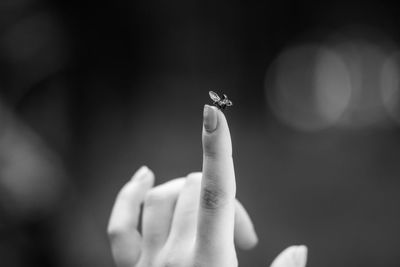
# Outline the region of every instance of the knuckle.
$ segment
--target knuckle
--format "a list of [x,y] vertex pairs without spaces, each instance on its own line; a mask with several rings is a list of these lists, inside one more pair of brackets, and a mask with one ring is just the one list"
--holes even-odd
[[163,239],[164,233],[153,233],[150,235],[146,236],[146,241],[149,246],[153,246],[156,247]]
[[209,267],[210,265],[208,261],[203,257],[198,257],[197,255],[193,261],[193,262],[192,266],[195,267]]
[[203,188],[201,197],[202,199],[201,204],[204,209],[209,210],[214,210],[218,209],[222,207],[226,204],[226,195],[222,190],[215,186],[211,185],[207,185]]
[[232,158],[232,149],[228,147],[216,147],[214,142],[204,142],[203,145],[203,151],[204,157],[210,160],[215,160],[224,157],[228,158]]
[[188,175],[186,181],[186,186],[193,186],[200,185],[202,177],[202,173],[192,173]]
[[169,252],[163,257],[162,262],[162,263],[158,265],[161,267],[182,267],[184,266],[184,262],[181,255],[176,254],[178,253],[173,253]]
[[148,207],[151,206],[155,206],[159,205],[165,201],[167,197],[167,196],[158,190],[156,189],[152,189],[154,190],[151,190],[147,193],[146,194],[145,198],[144,205]]
[[193,260],[191,265],[190,263],[190,266],[195,267],[206,267],[215,266],[222,267],[220,266],[238,267],[239,265],[239,263],[236,255],[234,254],[237,254],[233,252],[233,254],[232,254],[226,258],[219,260],[219,263],[223,263],[221,264],[216,263],[212,264],[211,265],[210,260],[209,258],[202,255],[203,256],[196,256]]
[[210,162],[215,162],[219,163],[220,162],[224,162],[233,161],[233,157],[231,153],[219,151],[214,151],[210,150],[212,151],[205,151],[203,156],[205,161]]
[[214,147],[210,144],[205,144],[204,147],[204,155],[207,159],[212,160],[214,160],[218,158],[219,157],[219,153],[216,151],[215,151]]
[[168,260],[161,266],[164,267],[180,267],[181,265],[180,263],[175,260]]
[[187,177],[189,179],[195,179],[197,178],[198,180],[199,176],[201,179],[202,175],[202,172],[192,172],[188,174]]
[[107,234],[109,238],[110,241],[112,242],[118,239],[125,234],[126,231],[125,230],[123,227],[109,226],[107,228]]
[[205,267],[208,265],[204,263],[198,259],[195,259],[192,265],[194,267]]

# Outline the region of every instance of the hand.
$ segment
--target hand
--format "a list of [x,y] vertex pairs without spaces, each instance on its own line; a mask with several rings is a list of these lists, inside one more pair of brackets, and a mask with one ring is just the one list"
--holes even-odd
[[[139,267],[162,267],[166,266],[199,267],[204,266],[233,267],[238,265],[234,243],[240,248],[252,248],[258,241],[248,214],[235,198],[235,182],[230,135],[227,123],[223,113],[214,107],[205,106],[204,112],[203,143],[203,173],[193,173],[184,178],[176,179],[159,186],[152,188],[154,181],[154,175],[148,168],[142,167],[122,189],[119,194],[113,209],[108,228],[113,255],[118,267],[132,266]],[[142,236],[137,229],[139,221],[140,205],[144,202],[142,225]],[[278,258],[274,263],[273,267],[289,267],[302,265],[282,265],[285,261]],[[293,249],[286,253],[281,254],[281,258],[285,259],[297,249]]]

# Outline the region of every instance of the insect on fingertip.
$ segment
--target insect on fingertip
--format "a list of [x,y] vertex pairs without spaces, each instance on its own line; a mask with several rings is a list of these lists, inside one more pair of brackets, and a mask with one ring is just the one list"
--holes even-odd
[[223,94],[223,99],[220,98],[218,94],[212,91],[209,91],[209,95],[211,99],[212,100],[214,105],[220,109],[222,111],[224,111],[226,107],[234,105],[232,104],[234,103],[230,100],[228,98],[226,94]]

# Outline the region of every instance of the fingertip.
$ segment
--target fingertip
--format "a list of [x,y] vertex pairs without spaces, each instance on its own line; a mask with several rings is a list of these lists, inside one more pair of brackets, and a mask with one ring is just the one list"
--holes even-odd
[[149,168],[145,165],[142,166],[138,169],[136,171],[131,178],[132,181],[139,180],[141,179],[141,177],[145,176],[149,170]]
[[304,254],[307,254],[308,249],[306,245],[297,245],[296,248],[297,252]]
[[248,234],[247,248],[244,249],[250,250],[248,249],[252,249],[257,245],[259,241],[258,236],[255,229],[254,225],[249,215],[248,214],[248,218],[247,218],[249,222],[248,223],[249,227]]
[[148,186],[152,187],[154,183],[155,177],[153,171],[146,166],[144,165],[137,170],[131,179],[131,181],[141,183],[143,183]]
[[258,240],[257,236],[251,236],[246,239],[241,241],[238,241],[237,245],[243,250],[249,250],[253,249],[257,246],[258,242]]
[[258,237],[255,230],[253,223],[248,213],[244,207],[240,202],[240,201],[236,199],[235,204],[235,241],[237,245],[240,249],[247,250],[253,249],[258,243]]
[[205,105],[204,119],[203,124],[203,151],[205,155],[209,155],[213,156],[220,155],[232,155],[232,147],[230,133],[227,121],[225,116],[223,112],[217,108],[212,106]]
[[221,110],[214,106],[211,106],[206,104],[205,106],[204,104],[203,117],[203,125],[207,133],[212,133],[216,131],[217,130],[222,130],[227,127],[227,122],[226,118],[224,114]]
[[278,255],[271,265],[271,267],[305,267],[306,265],[308,248],[304,245],[295,245],[287,248]]
[[257,245],[259,241],[258,237],[253,227],[253,230],[250,235],[249,242],[249,244],[247,248],[248,250],[251,249],[252,249],[257,246]]
[[294,254],[295,260],[297,262],[297,266],[300,267],[305,267],[307,260],[308,253],[308,249],[307,246],[303,245],[298,245]]

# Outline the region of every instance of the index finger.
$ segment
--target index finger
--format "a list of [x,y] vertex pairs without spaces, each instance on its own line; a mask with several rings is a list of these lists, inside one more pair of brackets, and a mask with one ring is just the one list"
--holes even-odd
[[203,131],[202,135],[203,149],[203,177],[202,181],[200,207],[198,221],[198,226],[197,247],[200,251],[198,252],[213,256],[220,251],[229,247],[234,249],[234,235],[235,197],[236,189],[234,169],[232,155],[232,149],[230,133],[226,119],[223,113],[215,107],[205,105],[203,117]]

